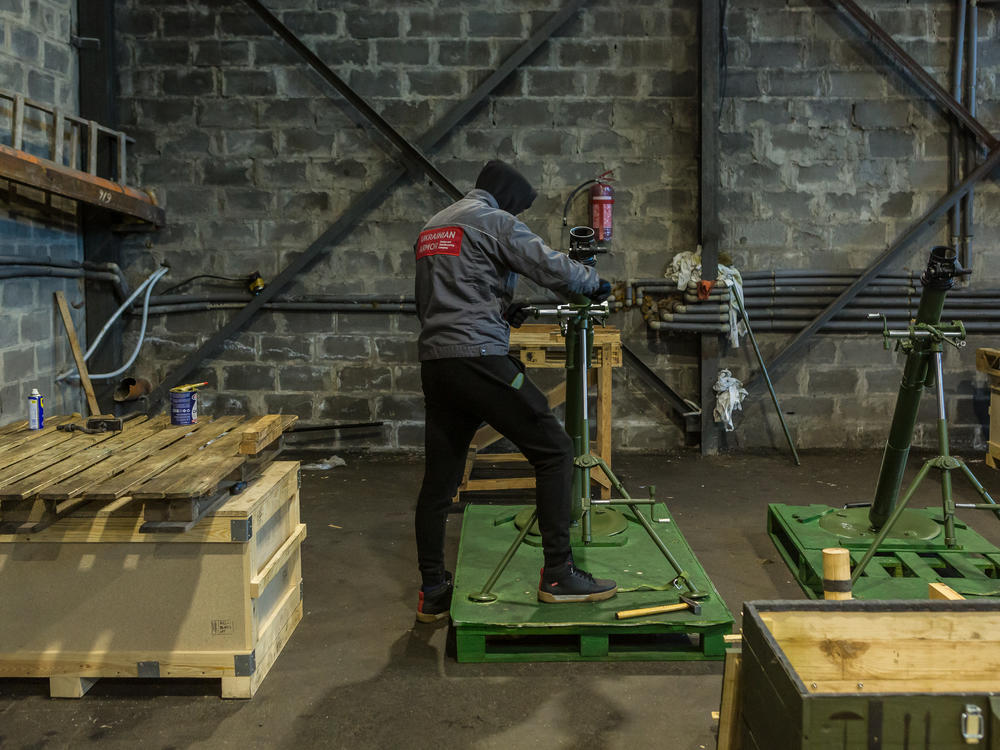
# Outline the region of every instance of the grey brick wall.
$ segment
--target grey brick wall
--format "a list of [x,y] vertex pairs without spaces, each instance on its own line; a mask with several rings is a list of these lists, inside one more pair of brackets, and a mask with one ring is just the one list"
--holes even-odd
[[[947,190],[947,121],[868,45],[844,17],[828,6],[732,3],[728,12],[729,42],[727,93],[720,125],[723,138],[743,146],[725,150],[722,159],[724,249],[740,268],[861,268],[868,264],[924,214]],[[774,383],[799,447],[872,447],[884,442],[901,377],[902,355],[884,352],[880,335],[821,336],[812,341],[803,355]],[[952,5],[941,3],[908,4],[889,2],[874,7],[874,18],[946,88],[950,88],[950,61],[955,19]],[[975,371],[975,348],[996,345],[995,337],[976,336],[962,352],[949,348],[945,355],[945,380],[953,443],[981,450],[987,435],[989,391],[984,377]],[[999,204],[996,186],[989,181],[977,190],[973,285],[996,288],[1000,273],[995,238]],[[986,126],[995,129],[997,68],[994,14],[980,13],[979,113]],[[784,438],[766,394],[748,409],[735,442],[750,446],[783,446]],[[944,220],[890,270],[924,268],[930,246],[950,241]],[[937,445],[931,394],[927,395],[914,443],[928,448]],[[726,362],[740,378],[759,369],[748,346],[729,355]],[[776,353],[791,336],[770,334],[759,337],[765,352]]]
[[[54,376],[71,362],[63,328],[53,303],[53,292],[62,289],[71,305],[82,303],[82,286],[73,279],[0,279],[0,424],[27,417],[27,396],[35,386],[44,394],[48,413],[80,410],[82,403],[78,387],[54,383]],[[76,3],[72,0],[3,0],[0,4],[0,87],[48,106],[58,106],[71,113],[77,112],[78,81],[75,50],[70,44]],[[75,222],[47,218],[19,202],[10,205],[0,196],[0,255],[77,260],[82,260],[82,246]],[[48,155],[47,122],[30,117],[25,130],[25,151]],[[9,105],[0,102],[0,142],[11,144]],[[83,309],[73,308],[73,316],[82,334]]]
[[[393,165],[377,139],[354,121],[343,102],[312,74],[239,2],[190,3],[119,0],[123,126],[139,138],[131,166],[143,186],[156,190],[171,217],[171,227],[154,237],[134,240],[127,253],[132,269],[148,269],[158,257],[171,261],[173,282],[198,273],[240,275],[257,268],[270,279]],[[729,3],[726,95],[721,112],[723,249],[742,268],[856,268],[865,265],[935,201],[945,185],[945,122],[825,6]],[[459,187],[469,188],[481,163],[496,156],[518,164],[539,189],[539,198],[523,219],[556,245],[562,204],[573,186],[611,167],[618,176],[614,254],[602,260],[602,273],[618,279],[659,276],[674,253],[694,249],[697,241],[698,49],[695,3],[618,1],[585,7],[430,155]],[[210,411],[290,411],[309,421],[386,420],[385,429],[369,442],[376,449],[412,449],[422,444],[415,319],[405,314],[265,313],[198,375],[212,384],[204,399]],[[554,0],[454,3],[287,0],[269,5],[319,55],[407,137],[416,138],[463,98],[559,4]],[[777,383],[802,446],[878,444],[884,436],[898,363],[876,354],[878,339],[824,335]],[[292,287],[288,294],[412,293],[412,239],[427,216],[448,202],[427,180],[407,180]],[[951,30],[949,5],[881,4],[877,15],[912,53],[945,79]],[[659,415],[639,383],[622,370],[615,377],[617,450],[666,450],[684,443],[680,430]],[[157,380],[221,323],[228,312],[170,314],[155,318],[140,368]],[[663,377],[684,395],[697,397],[697,349],[690,337],[649,336],[633,311],[613,320]],[[955,437],[981,443],[983,419],[977,407],[983,390],[967,354],[948,361],[956,376],[950,395],[962,420]],[[992,18],[984,14],[980,112],[990,123],[997,65]],[[990,266],[992,225],[1000,220],[994,187],[979,191],[977,267]],[[763,404],[749,405],[739,438],[747,446],[780,445]],[[746,349],[727,354],[725,362],[743,374],[752,368]],[[585,200],[579,200],[570,219],[584,221]],[[771,353],[785,337],[761,336]],[[911,264],[923,265],[926,242]]]

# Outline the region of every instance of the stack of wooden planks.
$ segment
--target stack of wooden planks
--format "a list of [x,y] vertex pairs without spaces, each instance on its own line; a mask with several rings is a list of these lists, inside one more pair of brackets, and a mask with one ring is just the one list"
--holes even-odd
[[49,418],[43,430],[29,431],[25,421],[0,428],[0,530],[9,533],[33,533],[86,504],[115,502],[127,497],[143,503],[144,531],[186,531],[231,494],[239,491],[281,451],[281,435],[297,418],[290,415],[267,415],[250,421],[237,415],[185,426],[172,426],[164,415],[150,419],[141,417],[126,422],[122,431],[91,434],[58,430],[59,425],[80,421],[78,415]]

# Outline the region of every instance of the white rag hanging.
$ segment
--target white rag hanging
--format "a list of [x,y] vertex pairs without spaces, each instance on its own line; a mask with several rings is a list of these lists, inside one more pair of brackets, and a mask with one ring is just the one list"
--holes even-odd
[[[740,344],[740,337],[746,334],[746,326],[740,314],[736,295],[743,301],[743,283],[741,274],[736,268],[719,263],[717,267],[717,279],[730,289],[729,310],[729,342],[736,349]],[[696,251],[685,251],[675,255],[664,276],[676,282],[678,290],[683,291],[696,286],[702,277],[701,254],[700,249]]]
[[719,370],[717,381],[712,387],[716,394],[716,404],[713,412],[714,420],[723,423],[726,432],[735,430],[732,418],[733,409],[742,410],[742,401],[748,394],[747,390],[742,387],[741,381],[734,377],[728,369]]
[[665,273],[665,277],[676,282],[678,290],[685,291],[692,280],[696,283],[701,277],[701,256],[700,251],[687,251],[676,254],[673,258],[670,265]]

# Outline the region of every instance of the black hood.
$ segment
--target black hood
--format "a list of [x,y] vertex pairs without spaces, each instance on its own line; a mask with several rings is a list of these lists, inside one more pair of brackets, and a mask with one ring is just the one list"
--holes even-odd
[[525,177],[512,167],[504,162],[497,160],[491,160],[482,169],[475,184],[475,188],[485,190],[492,194],[497,201],[499,208],[512,214],[517,215],[531,206],[537,196],[537,192],[532,187]]

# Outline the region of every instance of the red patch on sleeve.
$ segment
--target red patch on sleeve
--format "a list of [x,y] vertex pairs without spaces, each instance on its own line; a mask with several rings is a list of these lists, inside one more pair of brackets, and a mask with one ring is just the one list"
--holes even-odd
[[416,247],[416,260],[431,255],[446,255],[459,256],[464,233],[461,227],[442,227],[424,231],[420,233]]

